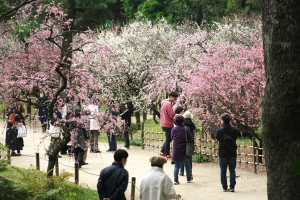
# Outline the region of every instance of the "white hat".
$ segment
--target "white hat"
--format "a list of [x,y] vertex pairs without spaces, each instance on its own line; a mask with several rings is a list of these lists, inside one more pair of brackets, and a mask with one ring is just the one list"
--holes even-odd
[[193,118],[193,116],[190,111],[185,111],[185,113],[183,115],[184,118]]

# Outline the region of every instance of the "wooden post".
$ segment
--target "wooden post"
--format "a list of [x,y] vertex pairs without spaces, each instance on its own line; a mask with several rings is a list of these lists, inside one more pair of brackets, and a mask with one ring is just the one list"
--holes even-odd
[[247,153],[248,148],[246,147],[247,143],[246,145],[246,140],[244,140],[244,160],[247,162],[245,162],[248,167],[248,161],[247,157],[249,157],[247,155],[248,151]]
[[135,188],[136,178],[134,177],[132,177],[131,191],[131,200],[134,200],[135,198]]
[[39,170],[40,170],[40,164],[39,157],[39,153],[36,153],[36,169]]
[[59,176],[59,168],[58,161],[58,157],[56,157],[55,168],[56,176]]
[[142,128],[141,139],[142,145],[142,149],[144,149],[144,123],[142,123]]
[[255,139],[256,138],[252,137],[252,145],[253,159],[253,163],[254,173],[257,173],[256,162],[256,149],[255,151],[256,144],[255,146],[256,142],[255,144]]
[[239,161],[239,166],[241,166],[241,162],[242,158],[241,153],[239,156],[239,153],[241,152],[241,148],[240,144],[241,146],[241,142],[242,141],[238,140],[237,139],[238,143],[237,146],[238,144],[237,153],[237,158],[238,158],[240,162]]
[[79,164],[77,161],[75,164],[75,184],[78,184],[79,182]]

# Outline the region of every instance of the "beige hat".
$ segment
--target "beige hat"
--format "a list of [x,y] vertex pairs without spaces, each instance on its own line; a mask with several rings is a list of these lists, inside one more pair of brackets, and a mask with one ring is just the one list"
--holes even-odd
[[152,165],[162,165],[166,163],[167,163],[167,162],[166,158],[159,156],[154,156],[150,158],[150,161]]
[[193,118],[193,115],[190,113],[192,112],[186,111],[185,112],[183,115],[184,118]]

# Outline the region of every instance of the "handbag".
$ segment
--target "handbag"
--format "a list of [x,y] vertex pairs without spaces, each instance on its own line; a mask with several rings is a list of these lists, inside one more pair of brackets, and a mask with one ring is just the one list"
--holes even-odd
[[194,155],[194,143],[192,142],[188,142],[187,140],[187,136],[186,127],[185,125],[185,129],[186,143],[186,154],[187,156],[191,156]]
[[26,137],[27,135],[27,131],[25,125],[23,125],[17,128],[18,132],[17,138]]
[[49,133],[50,135],[51,133],[51,137],[56,138],[60,137],[60,127],[55,126],[50,124]]

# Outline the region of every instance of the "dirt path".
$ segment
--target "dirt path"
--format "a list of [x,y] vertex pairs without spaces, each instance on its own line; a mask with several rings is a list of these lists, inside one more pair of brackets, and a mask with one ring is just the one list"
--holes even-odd
[[[237,180],[236,191],[233,193],[223,193],[220,181],[219,168],[216,163],[210,163],[208,164],[193,164],[193,171],[194,181],[191,183],[186,183],[186,178],[181,176],[179,177],[180,185],[176,185],[175,188],[176,192],[182,195],[182,199],[187,200],[209,199],[214,200],[267,200],[267,192],[266,185],[267,181],[266,174],[261,172],[257,174],[237,168]],[[49,138],[43,143],[40,142],[43,135],[42,133],[34,133],[31,129],[29,131],[28,137],[24,138],[25,146],[21,156],[16,157],[12,157],[12,165],[25,168],[35,168],[36,164],[35,157],[35,153],[39,151],[41,159],[40,158],[41,171],[46,171],[47,167],[47,158],[45,155],[45,149],[49,143]],[[104,152],[108,148],[108,144],[104,143],[99,143],[100,147],[103,153],[88,153],[86,162],[89,164],[84,166],[80,169],[79,176],[79,183],[83,184],[92,189],[96,190],[97,181],[100,170],[113,162],[113,153]],[[130,178],[130,182],[132,177],[136,177],[135,199],[138,199],[139,187],[142,177],[149,172],[150,166],[149,158],[154,155],[158,155],[158,152],[143,150],[137,147],[133,147],[128,151],[129,155],[127,164],[125,168],[129,171]],[[64,154],[59,160],[59,171],[63,170],[74,173],[74,158]],[[173,172],[174,166],[168,161],[164,166],[164,170],[173,180]],[[5,143],[5,134],[3,131],[3,125],[0,131],[1,131],[0,142]],[[126,192],[127,199],[130,199],[131,189],[131,182]],[[69,180],[74,182],[74,177]]]

